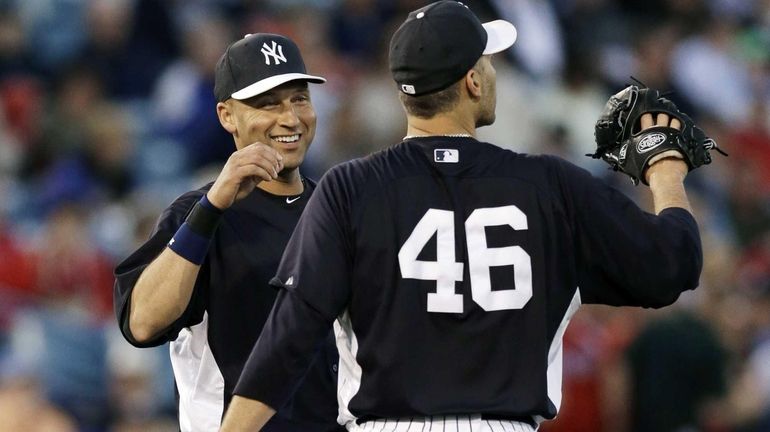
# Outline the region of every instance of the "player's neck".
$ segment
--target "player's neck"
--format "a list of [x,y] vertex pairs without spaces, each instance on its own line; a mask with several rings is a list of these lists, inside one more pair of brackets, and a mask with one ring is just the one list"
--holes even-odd
[[277,178],[271,181],[261,181],[258,185],[259,188],[271,194],[284,196],[297,195],[302,193],[304,189],[304,184],[298,168],[282,171]]
[[472,137],[476,136],[475,122],[471,119],[467,119],[459,115],[454,110],[449,112],[439,114],[429,119],[421,118],[407,115],[407,136],[435,136],[458,135],[468,135]]

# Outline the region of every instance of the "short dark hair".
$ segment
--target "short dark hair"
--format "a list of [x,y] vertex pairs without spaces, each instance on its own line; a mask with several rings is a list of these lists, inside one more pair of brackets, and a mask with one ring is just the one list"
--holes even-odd
[[440,113],[449,111],[458,103],[460,95],[460,84],[457,82],[442,90],[436,92],[418,96],[413,96],[400,92],[399,97],[407,113],[410,115],[421,118],[431,118]]

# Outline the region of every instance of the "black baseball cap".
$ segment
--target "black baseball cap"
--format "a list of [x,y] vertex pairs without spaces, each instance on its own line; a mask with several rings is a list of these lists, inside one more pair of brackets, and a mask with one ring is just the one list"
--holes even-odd
[[287,37],[275,34],[260,33],[249,34],[229,46],[218,62],[215,71],[214,95],[219,103],[231,98],[239,100],[248,99],[292,80],[300,80],[317,83],[325,83],[325,79],[318,76],[308,75],[298,47]]
[[450,0],[441,0],[411,12],[404,23],[399,27],[391,39],[389,55],[390,68],[394,79],[403,93],[418,96],[442,90],[456,82],[473,67],[481,56],[500,52],[508,48],[515,42],[517,35],[515,27],[507,21],[497,20],[482,24],[472,11],[463,3]]

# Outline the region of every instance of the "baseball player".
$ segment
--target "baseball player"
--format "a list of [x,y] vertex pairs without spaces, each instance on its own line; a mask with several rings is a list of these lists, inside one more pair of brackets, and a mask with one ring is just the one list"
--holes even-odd
[[[274,34],[252,34],[230,45],[216,66],[214,91],[219,122],[233,137],[236,147],[215,182],[181,196],[164,211],[150,239],[116,268],[115,309],[121,330],[128,341],[138,347],[156,346],[168,342],[178,394],[179,423],[181,431],[217,431],[242,368],[272,307],[277,291],[267,283],[275,273],[282,251],[316,184],[300,174],[299,168],[315,133],[316,120],[307,83],[323,83],[323,78],[307,74],[299,49],[290,39]],[[293,399],[281,404],[278,415],[264,428],[271,431],[324,432],[338,430],[336,394],[337,352],[331,334]]]
[[[630,175],[640,175],[652,193],[656,214],[644,212],[625,196],[574,165],[556,157],[521,155],[475,139],[476,129],[495,121],[495,72],[492,56],[513,45],[517,32],[512,24],[500,20],[482,24],[462,2],[439,1],[412,12],[391,39],[389,61],[408,120],[407,136],[401,142],[381,152],[334,167],[321,180],[286,249],[273,284],[282,290],[235,389],[235,396],[223,423],[222,431],[256,430],[284,403],[308,363],[314,347],[334,324],[340,356],[339,421],[352,431],[534,431],[541,421],[555,417],[561,401],[561,341],[566,327],[581,303],[658,307],[673,303],[682,291],[697,287],[702,261],[700,238],[683,185],[693,154],[708,153],[706,137],[689,147],[693,126],[668,105],[668,114],[657,114],[658,97],[654,92],[635,88],[613,97],[604,116],[615,134],[601,134],[601,155]],[[641,159],[662,154],[649,165]],[[660,142],[648,132],[665,135]]]

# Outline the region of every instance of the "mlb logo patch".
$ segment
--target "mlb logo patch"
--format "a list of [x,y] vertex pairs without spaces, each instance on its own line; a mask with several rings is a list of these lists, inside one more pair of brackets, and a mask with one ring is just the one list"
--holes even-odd
[[440,163],[459,163],[459,150],[455,149],[434,149],[434,161]]

